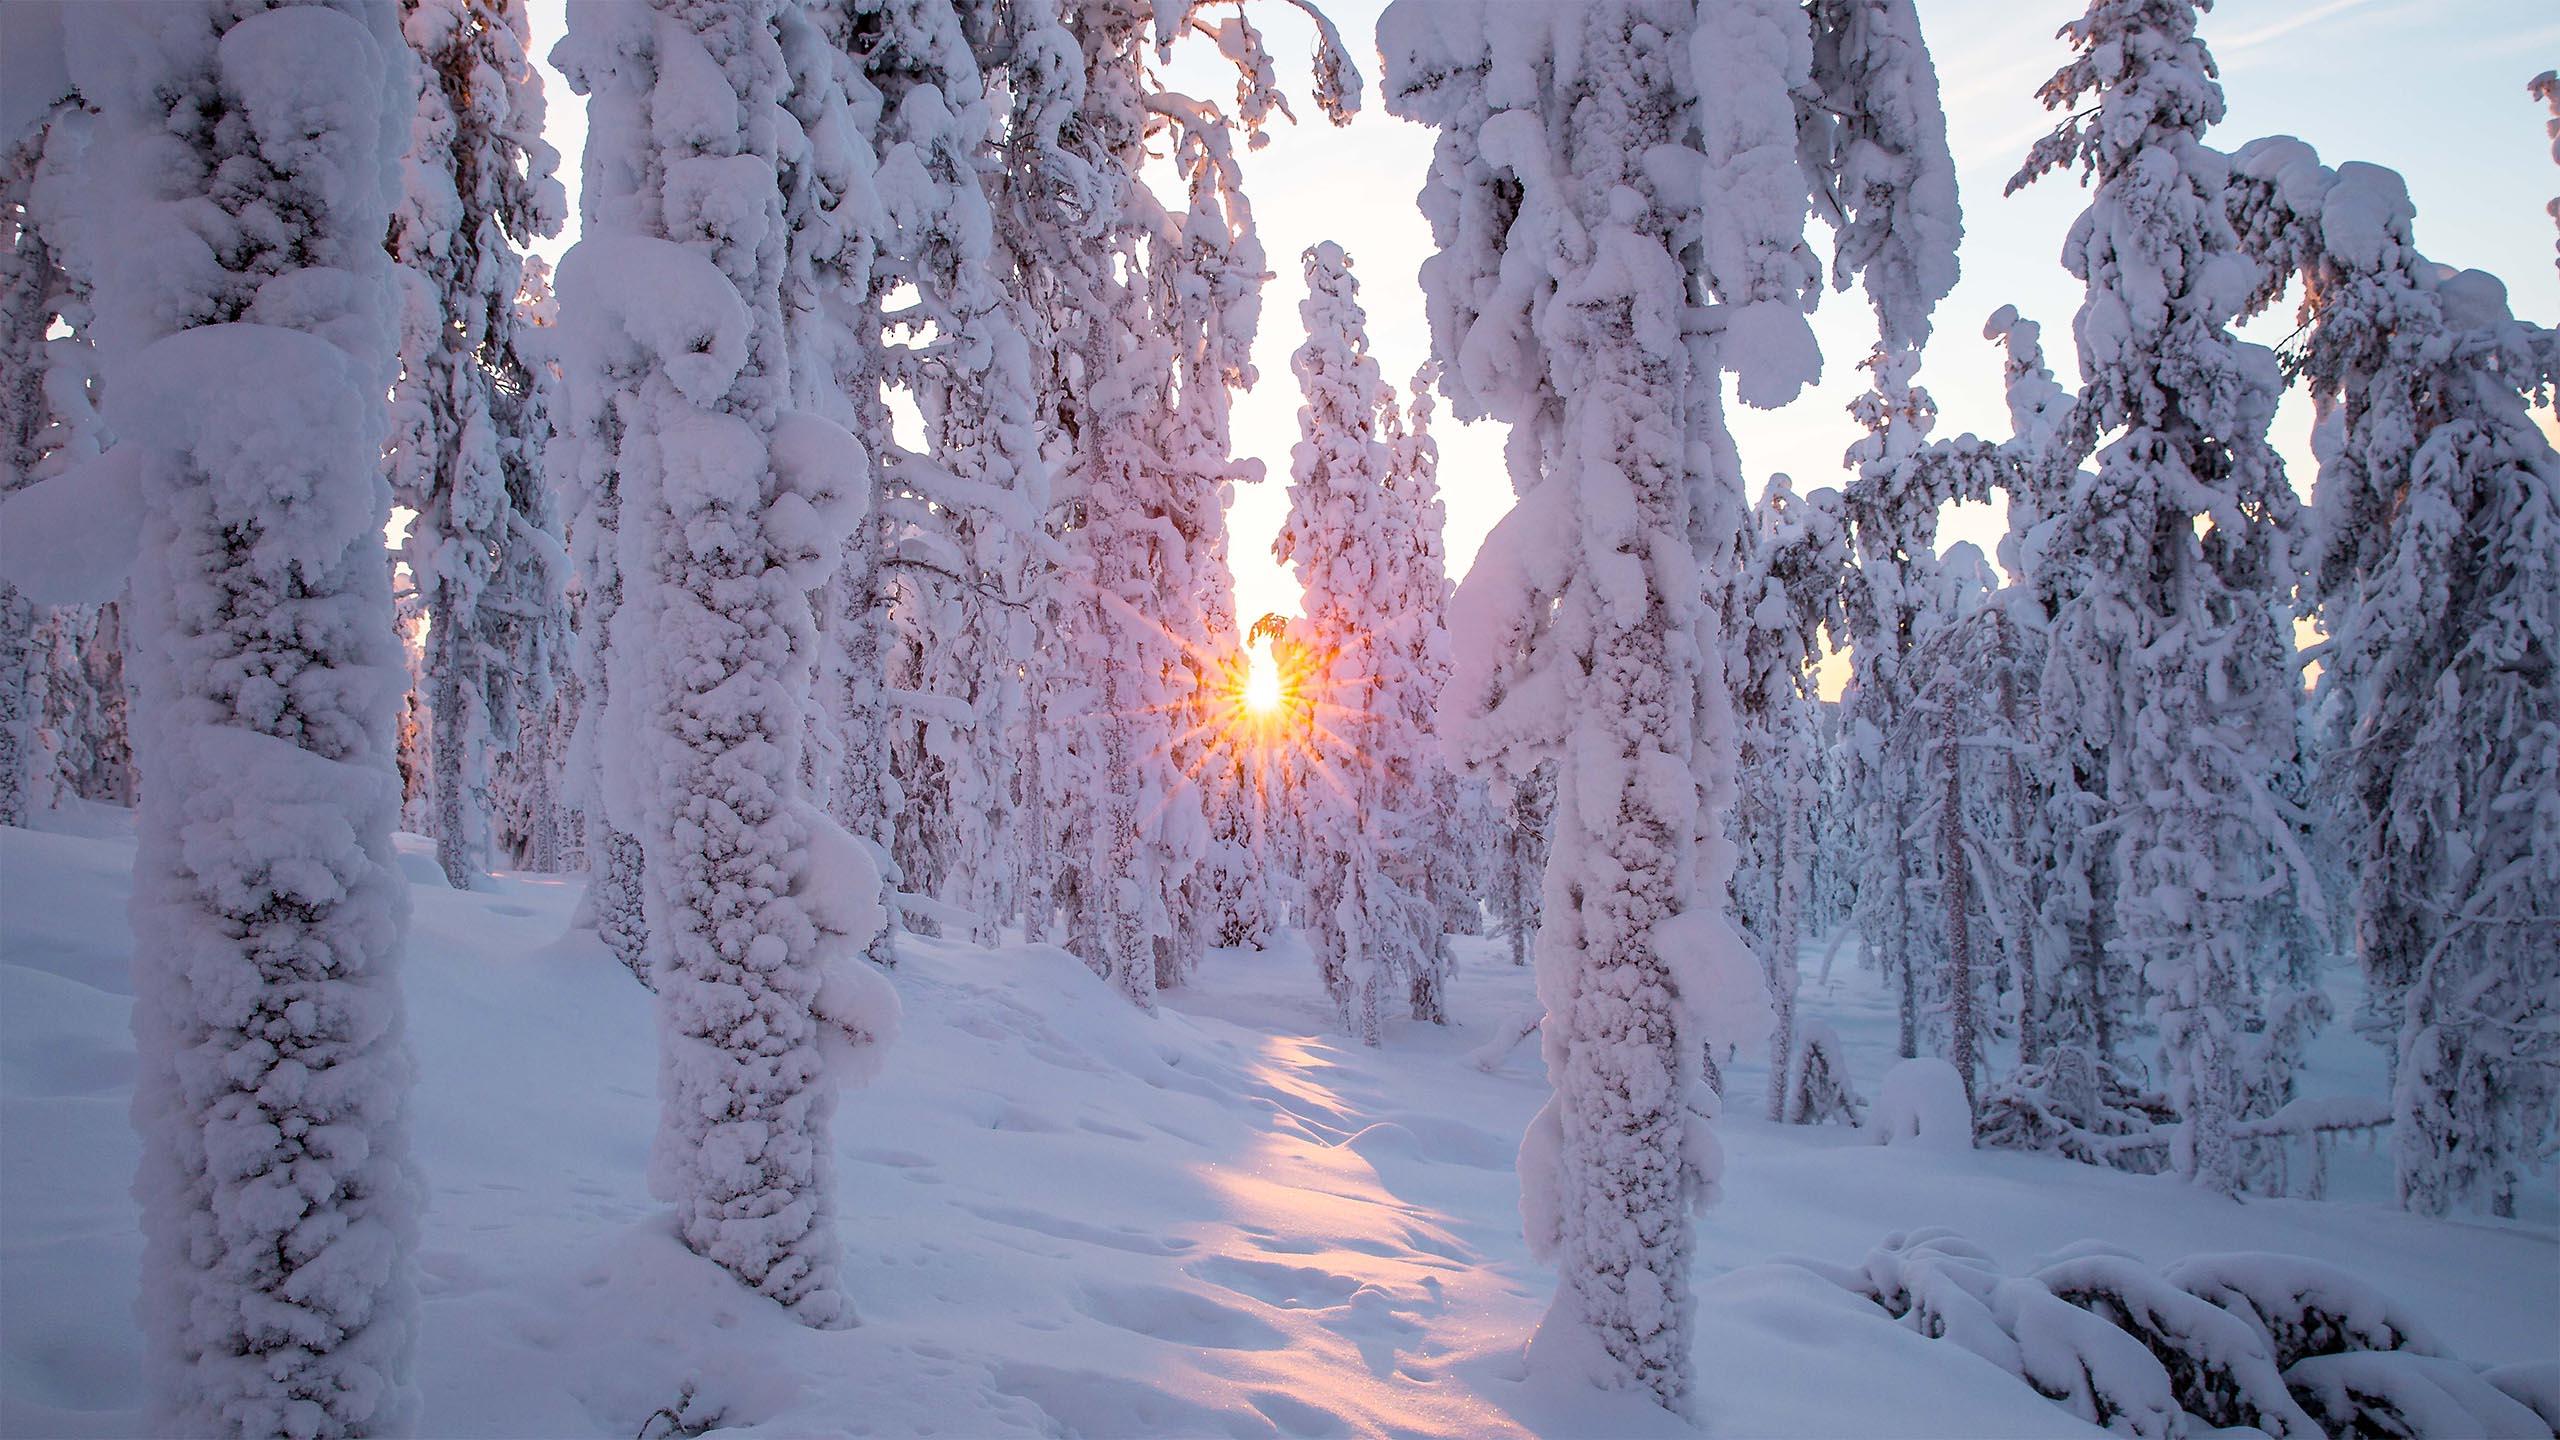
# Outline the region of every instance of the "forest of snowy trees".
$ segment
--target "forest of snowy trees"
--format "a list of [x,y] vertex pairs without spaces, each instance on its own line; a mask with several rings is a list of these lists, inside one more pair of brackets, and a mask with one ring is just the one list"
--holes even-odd
[[[661,1116],[648,1174],[684,1245],[811,1328],[853,1325],[865,1282],[844,1262],[829,1131],[841,1092],[900,1064],[901,950],[914,937],[1055,944],[1146,1011],[1231,951],[1301,937],[1337,1027],[1368,1047],[1467,1015],[1455,939],[1534,972],[1549,1095],[1519,1149],[1520,1216],[1558,1286],[1535,1352],[1695,1415],[1694,1214],[1728,1183],[1719,1118],[1859,1119],[1835,1036],[1799,1011],[1799,954],[1845,937],[1895,996],[1898,1052],[1953,1077],[1974,1142],[2253,1195],[2315,1195],[2340,1137],[2381,1137],[2405,1209],[2507,1216],[2560,1150],[2560,332],[2516,315],[2498,278],[2428,260],[2401,176],[2283,135],[2237,143],[2196,0],[2090,0],[2037,97],[2054,116],[2008,185],[2077,192],[2061,265],[2084,294],[2066,343],[2012,306],[1992,316],[2010,433],[1944,436],[1920,372],[1955,284],[1965,220],[1921,0],[1395,0],[1370,47],[1317,14],[1312,65],[1273,52],[1257,0],[571,0],[565,35],[536,35],[522,0],[169,0],[51,7],[13,30],[0,235],[0,824],[86,801],[137,812],[131,919],[147,1334],[156,1422],[169,1433],[357,1435],[414,1428],[419,1198],[402,975],[410,904],[393,834],[421,834],[457,891],[504,872],[583,877],[579,915],[656,1007]],[[1432,133],[1419,297],[1334,243],[1266,256],[1248,184],[1268,127],[1350,123],[1374,81],[1383,109]],[[1284,483],[1298,615],[1237,614],[1227,504],[1247,482]],[[1745,455],[1731,417],[1795,404],[1829,361],[1865,375],[1843,459]],[[2300,1097],[2306,1046],[2348,1025],[2385,1055],[2388,1094]],[[1295,381],[1299,432],[1283,478],[1237,449],[1236,394]],[[1285,265],[1306,277],[1290,376],[1256,375],[1263,287]],[[1919,1240],[1840,1283],[1907,1308],[1953,1265]],[[1367,327],[1381,304],[1428,310],[1429,362],[1385,375]],[[1462,575],[1451,573],[1444,498],[1465,489],[1509,508]],[[1457,472],[1433,436],[1443,418],[1503,426],[1507,475]],[[539,48],[587,107],[582,155],[548,142]],[[2314,407],[2316,475],[2288,473],[2273,428],[2292,389]],[[1826,356],[1811,317],[1859,289],[1874,348]],[[1999,502],[1997,555],[1940,537],[1948,506]],[[1725,1093],[1736,1054],[1766,1056],[1766,1092]],[[2359,968],[2362,1002],[2336,1015],[2318,976]],[[2298,321],[2277,350],[2238,335],[2270,310]],[[2066,1298],[2139,1286],[2095,1261]]]

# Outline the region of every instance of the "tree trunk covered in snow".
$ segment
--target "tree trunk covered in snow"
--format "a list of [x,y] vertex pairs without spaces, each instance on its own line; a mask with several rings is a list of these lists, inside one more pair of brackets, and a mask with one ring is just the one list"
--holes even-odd
[[1975,1106],[1978,1068],[1975,976],[1971,926],[1972,893],[1963,816],[1963,790],[1958,718],[1954,704],[1942,706],[1939,741],[1940,807],[1938,831],[1941,896],[1946,949],[1945,972],[1950,1041],[1948,1058],[1962,1079],[1970,1112]]
[[1786,475],[1774,476],[1743,534],[1735,580],[1722,601],[1739,741],[1737,799],[1731,818],[1738,857],[1731,886],[1737,926],[1758,952],[1774,1013],[1768,1041],[1768,1116],[1773,1122],[1784,1119],[1786,1079],[1794,1046],[1799,949],[1808,897],[1813,808],[1816,802],[1814,711],[1823,629],[1838,616],[1849,542],[1839,495],[1827,490],[1799,498]]
[[2007,858],[2014,898],[2007,908],[2010,978],[2017,994],[2017,1061],[2022,1067],[2040,1062],[2044,1049],[2041,958],[2037,950],[2040,933],[2031,878],[2036,860],[2030,853],[2031,824],[2034,812],[2028,768],[2020,753],[2031,741],[2017,683],[2016,621],[1996,601],[1991,613],[1994,627],[1995,706],[2002,735],[2008,742],[2000,757]]
[[1544,759],[1557,764],[1557,813],[1538,949],[1545,1046],[1556,1093],[1522,1147],[1523,1207],[1533,1245],[1556,1263],[1561,1288],[1540,1343],[1603,1384],[1644,1389],[1676,1412],[1691,1406],[1690,1207],[1714,1193],[1717,1159],[1705,1124],[1719,1103],[1701,1084],[1707,1047],[1760,1036],[1759,974],[1725,915],[1733,848],[1722,833],[1737,748],[1716,611],[1744,517],[1738,458],[1722,417],[1720,370],[1733,369],[1745,404],[1783,405],[1816,377],[1821,359],[1806,317],[1820,294],[1820,268],[1803,240],[1810,200],[1841,228],[1837,275],[1869,271],[1880,303],[1900,315],[1953,283],[1953,188],[1933,86],[1908,3],[1456,5],[1402,0],[1379,25],[1393,108],[1440,131],[1422,204],[1438,248],[1422,272],[1445,388],[1462,419],[1489,415],[1512,424],[1511,468],[1519,502],[1484,544],[1452,610],[1455,673],[1443,731],[1454,755],[1520,772]]
[[785,206],[783,168],[836,133],[804,131],[781,110],[791,73],[784,48],[826,45],[783,0],[668,1],[579,11],[560,53],[572,81],[618,118],[644,120],[589,160],[581,242],[563,263],[561,296],[584,407],[611,406],[622,422],[605,464],[618,482],[620,606],[607,639],[609,783],[631,786],[660,1019],[662,1120],[651,1158],[652,1191],[673,1204],[684,1243],[814,1327],[847,1324],[852,1313],[838,1282],[827,1123],[852,1050],[886,1040],[895,1027],[895,995],[859,955],[883,925],[873,867],[809,794],[802,764],[819,638],[809,597],[834,567],[849,525],[866,510],[870,470],[860,445],[838,424],[796,408],[782,310],[783,274],[797,248],[837,234],[820,207]]
[[420,1185],[407,1160],[406,1092],[412,1079],[396,976],[408,899],[389,841],[399,799],[391,752],[400,667],[382,539],[389,504],[379,462],[396,339],[394,290],[382,243],[407,127],[407,56],[387,7],[290,5],[241,18],[230,4],[72,7],[74,81],[96,112],[96,144],[155,162],[110,168],[83,187],[79,262],[91,271],[112,427],[138,460],[144,523],[133,588],[142,800],[133,903],[144,1298],[156,1431],[213,1435],[401,1433],[414,1423],[412,1263]]

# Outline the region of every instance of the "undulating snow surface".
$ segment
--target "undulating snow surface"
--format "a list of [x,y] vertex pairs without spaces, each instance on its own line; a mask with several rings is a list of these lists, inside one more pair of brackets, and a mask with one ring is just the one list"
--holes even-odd
[[[633,1436],[661,1406],[726,1435],[1679,1435],[1692,1433],[1651,1404],[1526,1374],[1521,1350],[1553,1283],[1524,1253],[1512,1159],[1547,1084],[1530,1042],[1488,1074],[1468,1054],[1530,1003],[1531,982],[1484,941],[1462,941],[1449,1030],[1394,1021],[1382,1049],[1337,1037],[1314,968],[1292,942],[1268,954],[1220,952],[1150,1018],[1060,950],[910,940],[897,975],[907,1028],[877,1083],[843,1095],[834,1129],[846,1287],[863,1323],[846,1331],[809,1330],[682,1249],[642,1178],[657,1107],[650,999],[591,935],[567,933],[579,881],[503,876],[468,894],[444,888],[426,841],[402,837],[416,908],[404,978],[421,1081],[413,1105],[415,1155],[432,1188],[422,1248],[422,1431],[428,1435]],[[1956,1344],[1925,1339],[1782,1255],[1854,1264],[1893,1231],[1952,1226],[2016,1274],[2077,1241],[2098,1240],[2161,1267],[2193,1252],[2280,1251],[2346,1266],[2479,1365],[2543,1360],[2560,1328],[2560,1259],[2550,1193],[2528,1194],[2519,1224],[2428,1220],[2390,1209],[2388,1156],[2341,1152],[2327,1201],[2228,1201],[2191,1186],[2009,1152],[1871,1145],[1846,1128],[1783,1128],[1758,1119],[1762,1069],[1749,1055],[1729,1064],[1724,1199],[1700,1221],[1698,1362],[1702,1419],[1721,1435],[2062,1435],[2081,1426]],[[126,899],[133,844],[124,812],[93,808],[51,817],[67,834],[0,829],[0,1131],[0,1434],[121,1436],[141,1425],[134,1164]],[[1843,952],[1827,975],[1808,948],[1802,1013],[1837,1030],[1860,1093],[1877,1096],[1894,1032],[1893,1000]],[[2379,1093],[2379,1054],[2336,1026],[2309,1053],[2308,1093]]]

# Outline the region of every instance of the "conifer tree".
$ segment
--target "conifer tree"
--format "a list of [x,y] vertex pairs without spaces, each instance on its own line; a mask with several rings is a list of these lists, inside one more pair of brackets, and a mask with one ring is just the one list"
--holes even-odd
[[1379,418],[1397,406],[1371,355],[1351,262],[1338,246],[1324,241],[1302,256],[1309,293],[1300,308],[1307,338],[1292,360],[1303,393],[1288,516],[1274,553],[1294,567],[1305,593],[1305,619],[1290,630],[1313,658],[1309,775],[1297,794],[1300,877],[1307,890],[1307,935],[1339,1020],[1366,1044],[1378,1044],[1390,996],[1410,996],[1418,1019],[1445,1020],[1439,993],[1445,978],[1440,906],[1429,885],[1434,835],[1425,751],[1431,636],[1410,634],[1432,619],[1432,608],[1411,592],[1424,515],[1412,491],[1422,482],[1407,459],[1403,477]]
[[[2065,248],[2065,265],[2089,287],[2077,324],[2083,386],[2044,460],[2079,587],[2056,605],[2045,711],[2066,755],[2095,770],[2109,839],[2113,953],[2141,963],[2173,1101],[2184,1120],[2171,1145],[2175,1170],[2209,1189],[2234,1192],[2247,1178],[2235,1124],[2285,1098],[2261,1084],[2251,1033],[2269,1024],[2259,993],[2298,961],[2299,914],[2315,887],[2303,846],[2296,679],[2286,624],[2300,567],[2293,549],[2297,504],[2267,437],[2278,384],[2272,355],[2230,335],[2252,275],[2225,214],[2228,163],[2200,140],[2223,106],[2192,0],[2097,0],[2062,32],[2078,54],[2040,92],[2072,117],[2034,147],[2012,188],[2059,169],[2080,168],[2095,188]],[[2091,459],[2096,473],[2064,486]]]
[[2549,1151],[2560,1045],[2560,713],[2560,457],[2533,422],[2517,380],[2532,374],[2528,328],[2515,322],[2494,278],[2433,265],[2413,247],[2414,206],[2399,175],[2371,164],[2326,168],[2306,144],[2281,136],[2252,143],[2237,155],[2230,214],[2265,269],[2261,300],[2300,279],[2308,338],[2296,362],[2320,410],[2319,541],[2312,572],[2327,641],[2322,682],[2357,871],[2354,942],[2394,1066],[2394,1158],[2402,1204],[2432,1214],[2470,1199],[2510,1215],[2520,1177]]
[[892,563],[914,653],[899,733],[913,739],[899,791],[915,824],[905,884],[972,912],[974,939],[989,944],[1006,903],[1018,808],[1008,751],[1025,698],[1022,672],[1030,652],[1031,585],[1040,574],[1034,529],[1047,500],[1047,464],[1039,452],[1032,360],[1019,303],[1005,291],[985,173],[994,121],[963,8],[944,0],[902,0],[879,7],[864,29],[864,69],[881,106],[876,177],[883,232],[872,284],[883,299],[878,321],[905,344],[883,337],[879,379],[911,397],[925,423],[925,450],[911,456],[884,434],[875,441],[892,459],[893,510],[910,547],[927,552]]
[[1838,493],[1825,489],[1799,498],[1787,476],[1776,475],[1755,510],[1724,606],[1738,737],[1737,800],[1731,815],[1737,856],[1731,887],[1736,925],[1758,955],[1774,1013],[1769,1043],[1769,1118],[1781,1121],[1793,1047],[1798,945],[1802,938],[1815,845],[1816,739],[1812,719],[1823,628],[1836,621],[1850,538]]
[[390,451],[395,502],[417,512],[404,553],[426,625],[422,665],[431,727],[428,751],[432,833],[448,883],[467,890],[490,863],[490,756],[514,741],[517,677],[540,673],[564,618],[541,518],[548,509],[539,457],[548,435],[517,306],[525,246],[559,231],[565,215],[554,150],[542,139],[543,96],[525,48],[529,26],[520,0],[401,0],[402,33],[419,60],[416,112],[388,244],[403,276],[406,321]]
[[1463,417],[1489,414],[1509,422],[1516,506],[1483,547],[1452,611],[1455,670],[1444,733],[1456,755],[1520,772],[1551,760],[1558,801],[1539,944],[1544,1046],[1557,1091],[1523,1146],[1524,1213],[1535,1246],[1558,1263],[1560,1291],[1541,1342],[1573,1347],[1602,1382],[1642,1388],[1676,1411],[1690,1403],[1689,1206],[1713,1194],[1716,1159],[1702,1122],[1715,1108],[1701,1069],[1708,1043],[1756,1038],[1756,970],[1725,918],[1734,740],[1717,616],[1701,602],[1722,590],[1745,511],[1715,375],[1732,368],[1746,404],[1780,405],[1814,377],[1820,359],[1804,316],[1818,292],[1818,269],[1802,238],[1809,192],[1839,174],[1829,109],[1808,108],[1802,134],[1795,93],[1811,89],[1812,18],[1794,6],[1455,6],[1393,6],[1380,28],[1394,108],[1441,131],[1423,206],[1439,248],[1423,271],[1445,387]]

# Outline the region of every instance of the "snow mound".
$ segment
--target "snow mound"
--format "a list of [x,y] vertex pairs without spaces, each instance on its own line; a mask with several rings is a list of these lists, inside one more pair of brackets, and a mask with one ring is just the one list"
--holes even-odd
[[1915,1144],[1932,1148],[1971,1149],[1973,1142],[1972,1118],[1962,1079],[1952,1064],[1933,1056],[1903,1060],[1885,1073],[1866,1133],[1879,1145]]

